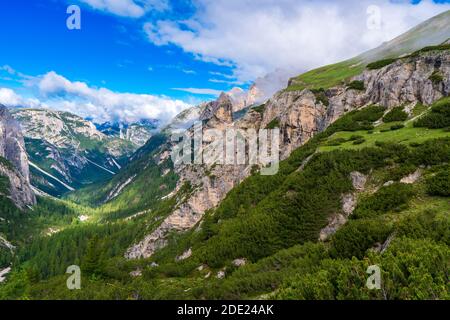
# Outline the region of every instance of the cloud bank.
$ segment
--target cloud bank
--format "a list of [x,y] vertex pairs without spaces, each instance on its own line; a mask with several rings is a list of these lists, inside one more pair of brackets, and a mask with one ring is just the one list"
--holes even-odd
[[[450,4],[436,4],[431,1],[423,1],[414,6],[407,1],[366,0],[356,1],[263,0],[253,1],[231,0],[195,0],[196,13],[187,20],[161,19],[145,23],[144,29],[150,42],[158,46],[173,45],[177,46],[201,60],[218,64],[232,66],[236,78],[240,81],[251,81],[277,69],[286,69],[298,72],[352,57],[376,46],[397,36],[423,21],[443,11],[450,9]],[[369,10],[375,5],[380,11],[380,24],[374,28],[368,26],[372,14]]]
[[135,122],[142,119],[159,119],[162,125],[166,123],[183,110],[191,106],[180,100],[174,100],[167,97],[144,94],[122,93],[115,92],[105,88],[95,88],[88,86],[85,82],[71,81],[53,71],[41,76],[37,77],[29,84],[37,93],[38,99],[26,99],[11,89],[4,88],[0,88],[0,103],[10,107],[45,108],[70,112],[86,118],[91,118],[96,122],[100,123],[108,121],[118,121]]

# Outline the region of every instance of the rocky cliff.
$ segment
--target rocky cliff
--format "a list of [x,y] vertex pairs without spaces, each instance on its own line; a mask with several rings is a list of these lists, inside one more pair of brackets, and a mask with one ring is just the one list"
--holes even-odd
[[[366,70],[342,84],[331,88],[320,90],[282,91],[278,93],[265,104],[257,108],[250,109],[244,117],[234,122],[232,116],[232,102],[223,94],[218,100],[207,105],[201,116],[207,127],[223,130],[228,128],[245,129],[262,129],[270,127],[280,127],[280,158],[285,159],[294,150],[305,143],[317,133],[323,131],[332,123],[346,113],[369,105],[376,104],[391,108],[402,105],[429,104],[444,96],[448,96],[450,83],[450,50],[432,51],[404,58],[377,70]],[[170,232],[190,230],[200,222],[206,210],[213,208],[221,202],[230,190],[248,176],[251,171],[249,165],[205,165],[199,166],[191,166],[181,165],[175,169],[180,177],[177,190],[188,181],[193,187],[193,191],[187,200],[179,204],[174,212],[166,218],[156,230],[128,250],[125,256],[130,259],[151,257],[154,252],[167,244],[167,237]],[[432,74],[440,74],[440,81],[433,80]],[[355,89],[351,85],[355,80],[361,85]],[[168,160],[168,153],[161,161]]]
[[19,207],[22,208],[36,204],[36,199],[30,185],[28,158],[26,153],[24,140],[18,124],[11,116],[6,107],[0,104],[0,175],[8,178],[9,182],[9,186],[8,190],[0,190],[8,197]]

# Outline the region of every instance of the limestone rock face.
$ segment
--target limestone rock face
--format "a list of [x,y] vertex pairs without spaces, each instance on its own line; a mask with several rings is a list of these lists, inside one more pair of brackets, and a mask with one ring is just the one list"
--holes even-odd
[[[449,94],[450,88],[450,55],[446,51],[435,53],[430,53],[416,57],[400,60],[379,70],[366,71],[358,78],[364,82],[366,87],[365,98],[369,101],[376,102],[387,107],[393,107],[419,101],[427,105],[431,104],[435,101]],[[433,83],[429,78],[434,72],[438,72],[442,75],[444,80],[440,83]]]
[[208,127],[213,128],[220,129],[224,128],[227,124],[231,124],[233,121],[233,104],[229,95],[224,93],[222,93],[218,100],[211,102],[206,108],[200,116],[200,120],[207,121]]
[[274,119],[278,120],[280,131],[280,140],[281,159],[287,158],[292,151],[305,143],[318,132],[322,131],[326,128],[327,108],[320,103],[316,103],[316,98],[308,89],[300,92],[282,92],[276,95],[266,103],[266,107],[263,118],[260,125],[261,128],[266,128]]
[[401,179],[400,182],[406,184],[412,184],[418,181],[420,178],[422,174],[421,170],[419,169],[413,173]]
[[0,105],[0,156],[8,161],[0,161],[0,175],[5,176],[9,179],[9,194],[7,195],[18,207],[23,208],[36,204],[36,199],[30,185],[28,158],[26,153],[24,140],[18,124],[11,116],[6,107]]

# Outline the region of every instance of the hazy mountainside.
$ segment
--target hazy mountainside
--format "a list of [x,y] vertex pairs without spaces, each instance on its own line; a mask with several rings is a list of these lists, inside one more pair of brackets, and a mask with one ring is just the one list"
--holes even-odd
[[38,189],[49,194],[58,196],[67,192],[98,181],[107,179],[120,170],[121,166],[127,162],[127,158],[140,146],[119,136],[108,136],[101,132],[90,122],[70,113],[39,109],[14,109],[11,114],[19,121],[25,137],[26,147],[31,165],[32,183]]
[[[435,45],[412,52],[410,46],[395,48],[409,55],[380,61],[346,62],[311,71],[291,80],[289,87],[279,92],[262,105],[246,107],[238,112],[234,95],[223,94],[216,100],[185,111],[159,135],[154,136],[132,156],[129,163],[112,179],[69,194],[66,198],[85,205],[96,205],[95,209],[83,209],[88,223],[78,219],[50,236],[35,238],[32,245],[24,246],[17,255],[16,266],[32,265],[34,270],[17,269],[5,286],[0,286],[0,298],[139,299],[449,299],[448,269],[450,237],[449,205],[450,187],[450,45],[442,44],[440,30],[450,24],[447,13],[422,24],[404,40],[421,31],[420,36],[440,41],[429,43],[425,39],[413,41]],[[192,121],[197,118],[203,122],[203,129],[280,129],[280,168],[275,175],[261,175],[262,165],[229,165],[205,163],[200,165],[173,163],[171,156],[175,144],[170,134],[186,128],[185,136],[193,137]],[[83,272],[83,290],[65,290],[65,268],[72,263],[81,265]],[[382,290],[370,290],[366,287],[367,267],[376,264],[382,269]],[[202,148],[208,151],[214,142],[205,138]],[[444,26],[435,21],[446,21]]]
[[112,136],[118,138],[129,141],[138,147],[142,147],[151,137],[158,127],[158,120],[141,120],[134,123],[113,122],[115,123],[108,122],[101,124],[96,124],[96,128],[101,132],[108,136]]
[[394,58],[414,52],[425,47],[443,43],[450,38],[450,26],[449,22],[450,16],[450,10],[424,22],[407,32],[373,50],[370,50],[356,58],[368,62],[372,62],[378,60],[389,58]]
[[402,35],[384,44],[379,47],[362,54],[352,59],[335,64],[322,67],[305,73],[290,79],[287,90],[297,91],[306,88],[318,90],[322,88],[329,88],[346,82],[351,78],[361,73],[365,68],[368,63],[374,62],[382,60],[387,63],[399,57],[408,55],[424,47],[436,45],[440,44],[448,40],[450,35],[450,10],[426,21]]
[[0,193],[2,198],[5,197],[10,198],[18,207],[23,208],[35,204],[36,200],[30,185],[30,180],[28,162],[28,158],[26,153],[24,140],[18,124],[11,116],[6,107],[0,104],[0,174],[1,186]]

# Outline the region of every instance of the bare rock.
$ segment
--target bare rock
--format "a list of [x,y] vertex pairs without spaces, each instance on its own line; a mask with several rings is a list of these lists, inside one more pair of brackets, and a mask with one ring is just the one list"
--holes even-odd
[[241,259],[236,259],[233,261],[232,262],[233,266],[238,267],[245,266],[247,262],[245,258],[239,258]]
[[344,225],[347,221],[347,219],[344,215],[340,214],[337,214],[329,218],[329,222],[327,226],[320,231],[319,237],[319,241],[324,241],[328,240],[330,236],[336,233],[338,229]]
[[6,107],[0,104],[0,156],[8,161],[0,161],[0,175],[5,176],[9,179],[9,194],[5,195],[11,198],[15,205],[22,209],[28,206],[32,206],[36,203],[36,199],[30,184],[30,177],[29,172],[28,157],[26,153],[24,139],[17,122],[12,117]]
[[420,168],[413,173],[405,177],[400,180],[400,183],[409,184],[413,184],[419,180],[422,175]]
[[357,203],[356,195],[354,194],[347,194],[342,197],[342,209],[346,216],[350,216],[352,214],[356,207]]
[[367,181],[367,176],[361,173],[357,172],[353,172],[349,175],[351,175],[352,182],[354,189],[358,191],[362,191],[365,189],[365,185]]
[[130,272],[130,276],[134,277],[138,277],[142,276],[142,270],[138,269],[137,270]]
[[225,278],[226,275],[225,270],[222,270],[218,272],[216,278],[220,280]]
[[177,257],[176,256],[176,261],[182,261],[187,259],[191,257],[192,255],[192,248],[190,248],[187,250],[181,255]]

